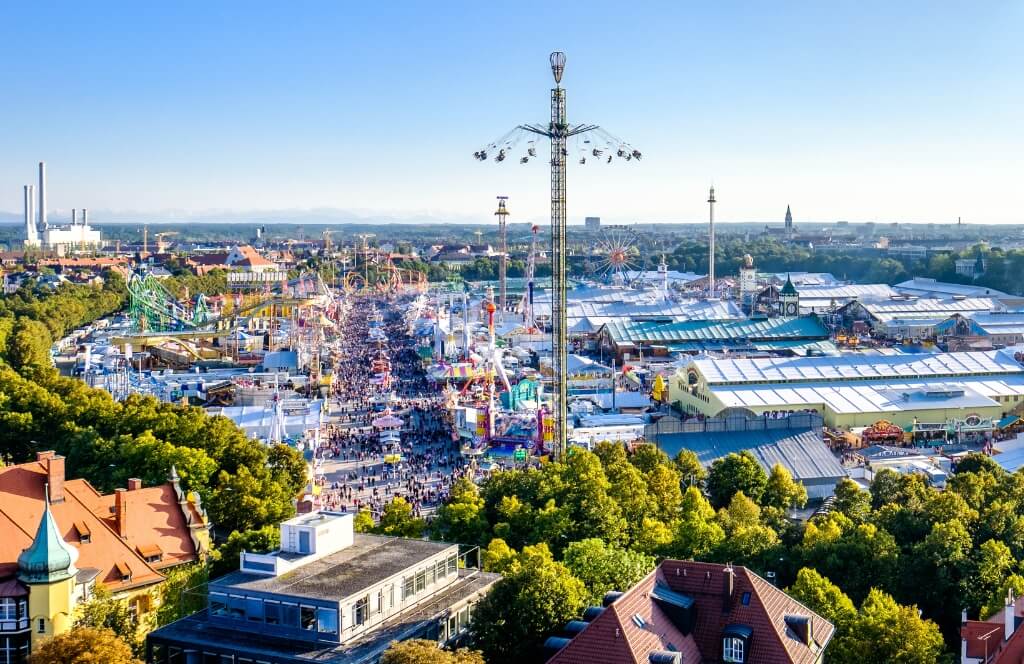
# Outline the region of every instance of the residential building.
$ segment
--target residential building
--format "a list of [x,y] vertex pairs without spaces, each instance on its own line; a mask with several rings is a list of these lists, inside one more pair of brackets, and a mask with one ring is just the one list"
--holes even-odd
[[40,452],[36,461],[0,468],[0,564],[0,613],[9,619],[0,619],[0,664],[22,661],[17,658],[71,627],[77,605],[87,600],[100,585],[117,598],[124,599],[145,625],[160,599],[158,590],[167,569],[202,560],[209,550],[209,525],[198,499],[186,494],[174,469],[164,485],[144,488],[140,479],[129,480],[129,486],[110,495],[101,495],[86,480],[65,478],[65,459],[52,452]]
[[376,662],[392,641],[426,637],[444,644],[460,642],[472,617],[472,607],[500,577],[468,567],[456,544],[353,533],[353,513],[320,511],[304,514],[281,524],[281,549],[267,554],[243,552],[239,570],[208,583],[207,609],[152,632],[147,639],[148,664],[198,664],[211,661],[239,664],[368,664]]
[[627,591],[607,593],[601,607],[589,607],[580,620],[568,623],[561,635],[550,637],[544,645],[550,656],[546,664],[684,664],[706,662],[737,664],[818,664],[836,630],[831,623],[745,567],[665,559],[657,569]]
[[1024,629],[1019,629],[1024,622],[1024,598],[1015,598],[1011,592],[1006,598],[1002,611],[997,612],[985,620],[967,620],[967,611],[963,611],[960,631],[961,637],[960,664],[1018,664],[1024,660]]

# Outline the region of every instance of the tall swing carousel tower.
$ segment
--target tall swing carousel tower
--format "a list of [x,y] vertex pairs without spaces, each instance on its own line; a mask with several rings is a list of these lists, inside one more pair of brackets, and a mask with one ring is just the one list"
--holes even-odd
[[537,156],[534,136],[550,140],[551,263],[552,271],[552,364],[553,374],[552,407],[554,429],[551,452],[557,460],[565,454],[567,439],[567,338],[566,301],[567,285],[566,262],[566,166],[570,152],[578,154],[580,163],[610,163],[614,157],[630,160],[642,158],[640,152],[596,125],[587,124],[569,125],[566,112],[566,91],[560,86],[566,63],[565,53],[556,51],[550,55],[549,61],[555,84],[550,93],[550,122],[520,125],[473,155],[480,161],[486,161],[492,153],[496,162],[507,160],[523,138],[528,138],[526,154],[518,159],[523,165]]

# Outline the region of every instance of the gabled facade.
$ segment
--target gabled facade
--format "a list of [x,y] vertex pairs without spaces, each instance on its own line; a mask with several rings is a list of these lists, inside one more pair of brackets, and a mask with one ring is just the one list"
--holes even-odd
[[550,655],[546,664],[816,664],[823,661],[824,652],[836,629],[829,622],[746,568],[690,561],[666,560],[653,572],[627,592],[606,594],[603,607],[588,607],[581,620],[569,622],[561,636],[550,637],[544,646]]
[[86,480],[65,480],[63,458],[51,452],[40,452],[36,461],[0,468],[0,596],[0,664],[20,661],[13,656],[71,628],[77,606],[90,598],[98,586],[108,589],[115,598],[125,599],[145,624],[147,614],[159,604],[157,591],[167,569],[204,559],[209,550],[209,525],[199,500],[186,495],[173,468],[168,483],[144,489],[140,480],[129,480],[129,486],[110,495],[99,494]]

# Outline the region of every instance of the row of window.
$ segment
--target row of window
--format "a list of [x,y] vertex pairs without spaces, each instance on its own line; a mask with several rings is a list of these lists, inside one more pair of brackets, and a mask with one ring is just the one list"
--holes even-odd
[[338,611],[330,608],[317,607],[252,597],[237,596],[220,593],[210,593],[209,607],[211,616],[225,617],[248,622],[291,628],[334,635],[338,633]]
[[[195,660],[189,659],[181,647],[165,646],[161,644],[153,644],[152,653],[147,661],[151,664],[186,664]],[[203,652],[198,662],[202,664],[270,664],[270,662],[241,656]],[[1,659],[0,664],[4,664]]]
[[419,570],[414,574],[403,578],[403,601],[423,591],[428,587],[450,575],[458,574],[458,559],[456,554],[453,554],[446,559],[440,560]]

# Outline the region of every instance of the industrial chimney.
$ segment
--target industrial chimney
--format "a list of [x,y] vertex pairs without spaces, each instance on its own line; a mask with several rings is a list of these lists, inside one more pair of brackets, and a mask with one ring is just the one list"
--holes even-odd
[[87,209],[83,207],[82,212],[81,222],[83,226],[87,226],[88,222]]
[[39,190],[38,194],[39,198],[39,221],[38,226],[44,229],[48,227],[47,220],[47,215],[46,194],[45,187],[46,181],[45,162],[39,162]]
[[77,210],[73,208],[72,211],[71,220],[71,224],[72,226],[77,225]]

